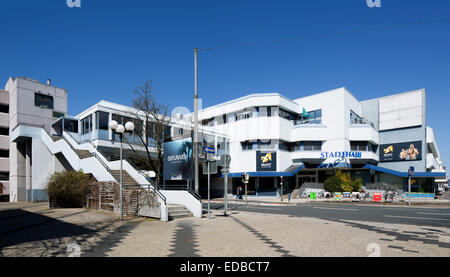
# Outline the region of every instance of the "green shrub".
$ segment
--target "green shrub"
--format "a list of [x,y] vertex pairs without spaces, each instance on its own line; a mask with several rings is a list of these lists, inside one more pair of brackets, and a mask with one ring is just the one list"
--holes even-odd
[[325,181],[325,189],[330,192],[342,192],[341,183],[341,179],[336,176],[329,176]]
[[362,183],[362,179],[360,178],[357,179],[352,181],[351,183],[353,190],[351,191],[355,192],[359,192],[362,188],[363,184]]
[[91,180],[91,176],[80,171],[64,171],[66,172],[56,173],[51,177],[46,189],[47,189],[49,198],[51,205],[61,208],[80,208],[85,206],[86,204],[88,192],[88,187]]

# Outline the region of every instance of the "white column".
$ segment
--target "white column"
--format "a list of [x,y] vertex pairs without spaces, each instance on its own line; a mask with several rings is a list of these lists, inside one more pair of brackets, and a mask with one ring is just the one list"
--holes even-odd
[[31,171],[31,141],[27,141],[25,142],[26,146],[26,160],[25,164],[26,172],[26,178],[25,176],[26,182],[26,201],[29,202],[33,202],[32,184]]

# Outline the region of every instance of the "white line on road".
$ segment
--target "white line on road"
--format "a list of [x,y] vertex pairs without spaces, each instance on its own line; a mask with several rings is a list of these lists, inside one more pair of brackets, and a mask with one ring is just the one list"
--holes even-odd
[[320,209],[335,210],[343,210],[354,211],[358,211],[358,209],[354,209],[342,208],[337,208],[321,207],[312,207],[316,209]]
[[450,221],[450,219],[431,218],[412,217],[399,216],[389,215],[384,215],[384,217],[398,218],[413,219],[431,220],[446,221]]
[[418,214],[423,214],[434,215],[449,216],[450,216],[450,214],[435,213],[430,213],[422,212],[418,212]]

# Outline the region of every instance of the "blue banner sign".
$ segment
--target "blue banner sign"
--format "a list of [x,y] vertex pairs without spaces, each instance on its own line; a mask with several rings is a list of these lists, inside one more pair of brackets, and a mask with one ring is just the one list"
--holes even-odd
[[[436,196],[432,193],[411,193],[411,198],[430,198],[434,199],[434,196]],[[406,197],[410,198],[409,197],[409,193],[405,193]]]

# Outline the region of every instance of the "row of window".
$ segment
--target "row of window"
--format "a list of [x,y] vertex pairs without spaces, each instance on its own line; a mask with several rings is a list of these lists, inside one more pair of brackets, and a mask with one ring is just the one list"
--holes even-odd
[[[323,141],[305,141],[295,142],[291,143],[277,140],[268,140],[266,141],[258,140],[256,141],[245,141],[241,143],[242,150],[261,150],[265,149],[276,150],[282,150],[291,152],[304,151],[322,151]],[[365,141],[351,141],[350,144],[351,151],[366,152],[377,152],[378,146],[369,142]]]
[[[129,142],[140,142],[139,139],[134,137],[143,132],[143,121],[132,117],[122,116],[123,115],[112,114],[112,120],[116,121],[120,124],[124,124],[127,122],[133,122],[135,126],[135,130],[133,134],[127,134]],[[105,131],[109,130],[109,118],[110,114],[106,112],[97,111],[95,115],[96,124],[95,125],[95,130],[101,130]],[[89,115],[81,120],[81,135],[87,134],[93,131],[93,116]],[[151,141],[157,133],[156,126],[155,122],[147,122],[146,129],[148,141]],[[163,132],[163,138],[170,137],[170,128],[168,125]],[[120,140],[119,136],[113,130],[113,140]]]
[[258,140],[256,141],[246,141],[241,143],[242,150],[282,150],[291,152],[300,151],[322,151],[322,141],[305,141],[290,143],[282,141],[276,140]]
[[[292,121],[295,125],[304,124],[322,124],[322,110],[307,111],[305,110],[300,114],[296,114],[274,106],[273,107],[269,106],[270,107],[254,107],[254,111],[252,110],[245,110],[231,115],[231,119],[232,118],[236,121],[247,119],[255,116],[258,117],[267,117],[278,116],[286,119]],[[216,118],[218,126],[219,125],[228,123],[230,118],[228,114],[224,114],[220,117],[215,117],[203,120],[201,124],[208,126],[213,126]]]

